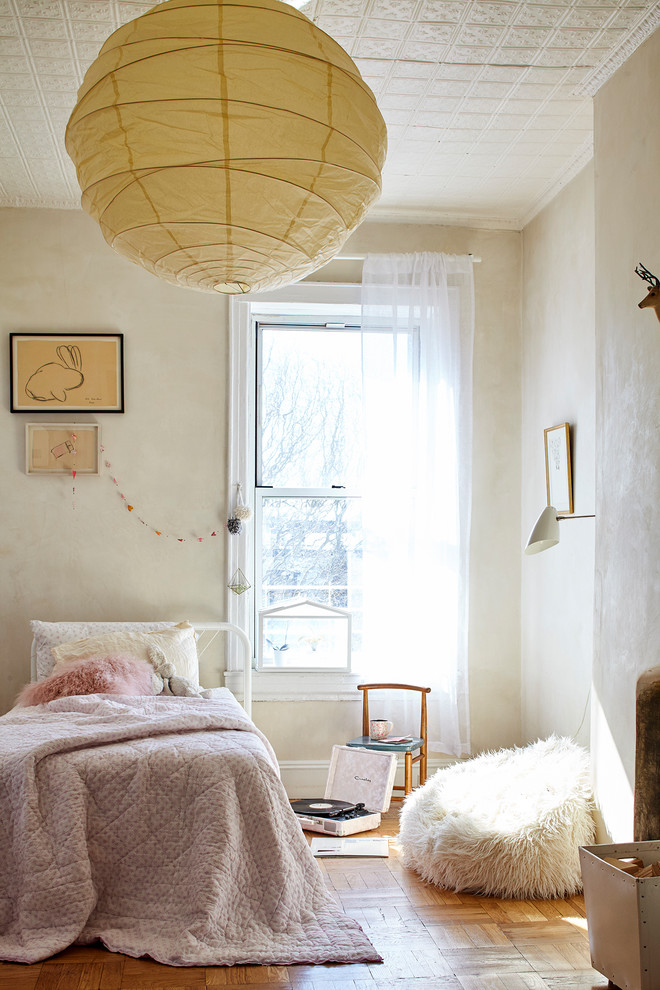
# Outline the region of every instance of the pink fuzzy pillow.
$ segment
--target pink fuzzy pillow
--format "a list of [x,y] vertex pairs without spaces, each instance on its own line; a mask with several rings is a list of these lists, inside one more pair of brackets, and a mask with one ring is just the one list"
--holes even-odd
[[68,663],[65,669],[41,681],[26,685],[18,695],[17,704],[24,706],[33,706],[63,697],[98,693],[118,695],[155,695],[152,679],[153,669],[149,663],[126,654],[117,655],[98,656]]

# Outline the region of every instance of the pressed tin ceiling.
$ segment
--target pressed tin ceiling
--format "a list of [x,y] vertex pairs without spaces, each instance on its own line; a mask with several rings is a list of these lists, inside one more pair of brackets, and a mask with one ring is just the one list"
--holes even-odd
[[[637,0],[546,0],[537,3],[512,0],[296,0],[295,4],[346,49],[373,90],[388,127],[389,149],[383,176],[383,194],[368,216],[375,218],[521,228],[592,156],[592,94],[660,24],[660,3]],[[64,131],[84,73],[107,37],[120,25],[154,6],[137,0],[0,0],[0,206],[79,208],[80,194],[73,166],[64,150]]]

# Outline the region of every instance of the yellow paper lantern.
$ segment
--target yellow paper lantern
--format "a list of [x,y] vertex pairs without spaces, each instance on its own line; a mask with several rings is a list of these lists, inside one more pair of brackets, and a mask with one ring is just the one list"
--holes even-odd
[[106,241],[119,253],[169,282],[194,288],[231,293],[263,290],[298,280],[331,260],[380,193],[380,175],[386,152],[386,128],[373,96],[347,52],[299,11],[278,0],[167,0],[113,33],[86,74],[66,131],[66,148],[77,169],[84,209],[98,221]]

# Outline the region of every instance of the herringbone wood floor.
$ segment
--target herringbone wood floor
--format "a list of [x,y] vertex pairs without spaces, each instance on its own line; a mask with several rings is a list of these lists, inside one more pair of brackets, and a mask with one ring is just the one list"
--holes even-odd
[[319,859],[326,880],[348,914],[355,917],[385,960],[382,964],[274,967],[218,967],[176,968],[114,954],[97,947],[73,947],[50,959],[30,966],[0,963],[0,990],[201,990],[208,987],[247,987],[252,990],[273,986],[277,990],[590,990],[607,987],[609,981],[591,968],[583,900],[515,901],[456,894],[431,886],[402,868],[393,844],[398,828],[398,809],[385,815],[378,834],[391,836],[389,859]]

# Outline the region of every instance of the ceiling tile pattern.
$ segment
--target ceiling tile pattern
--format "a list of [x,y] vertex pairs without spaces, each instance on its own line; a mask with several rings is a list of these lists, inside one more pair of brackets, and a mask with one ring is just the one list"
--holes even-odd
[[[297,5],[351,54],[375,94],[388,126],[389,150],[383,177],[383,194],[372,216],[519,228],[592,157],[592,94],[660,23],[660,3],[643,0],[546,0],[532,3],[515,0],[311,0]],[[73,167],[64,149],[64,130],[84,73],[106,38],[120,25],[154,6],[139,0],[0,0],[0,205],[78,208],[80,195]]]

